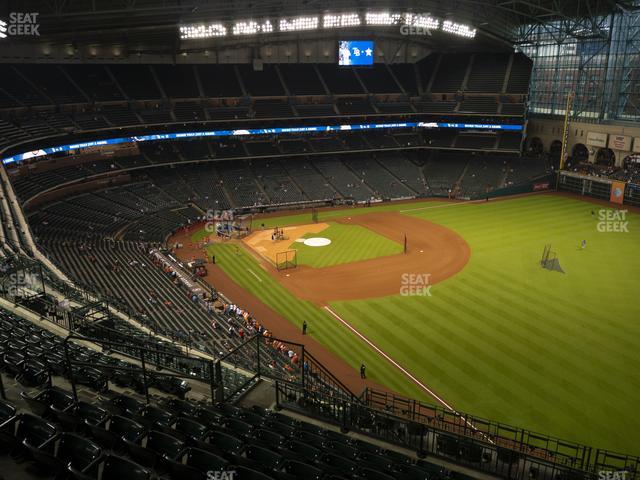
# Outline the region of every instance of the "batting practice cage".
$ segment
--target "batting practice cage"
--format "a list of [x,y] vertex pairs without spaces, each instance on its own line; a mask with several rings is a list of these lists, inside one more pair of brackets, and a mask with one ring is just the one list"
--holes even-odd
[[283,270],[292,269],[297,267],[297,250],[285,250],[287,251],[277,252],[276,255],[276,267],[278,271]]
[[559,272],[564,273],[564,272],[560,265],[556,252],[551,250],[551,244],[544,245],[542,256],[540,262],[541,266],[546,269]]

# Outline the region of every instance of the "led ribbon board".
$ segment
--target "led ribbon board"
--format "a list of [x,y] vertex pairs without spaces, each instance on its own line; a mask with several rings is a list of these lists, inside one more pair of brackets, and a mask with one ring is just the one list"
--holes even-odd
[[393,123],[355,124],[308,126],[226,130],[219,130],[188,132],[162,133],[147,135],[114,138],[76,143],[34,150],[4,158],[1,162],[6,165],[51,154],[88,148],[126,143],[133,143],[179,139],[189,139],[207,137],[229,137],[255,135],[267,135],[297,133],[332,132],[383,129],[398,129],[413,128],[436,129],[456,129],[513,131],[518,132],[523,130],[523,125],[503,124],[485,124],[430,122],[401,122]]

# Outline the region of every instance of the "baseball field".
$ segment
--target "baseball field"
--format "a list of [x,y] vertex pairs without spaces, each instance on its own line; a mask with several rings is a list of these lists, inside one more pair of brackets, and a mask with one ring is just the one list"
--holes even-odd
[[[565,196],[545,194],[479,203],[418,202],[321,211],[315,224],[308,213],[260,219],[265,227],[238,243],[216,243],[207,247],[216,257],[218,266],[234,282],[297,327],[306,319],[310,336],[355,370],[364,361],[370,379],[402,395],[434,402],[444,402],[460,411],[596,447],[640,455],[640,416],[636,415],[640,399],[640,240],[639,215]],[[274,255],[283,250],[296,250],[297,267],[279,271],[274,268]],[[540,267],[542,250],[548,243],[557,259],[555,270]],[[257,237],[277,227],[284,227],[284,239],[276,241]],[[304,240],[321,238],[323,246],[306,245]],[[202,230],[191,237],[194,242],[208,234]]]

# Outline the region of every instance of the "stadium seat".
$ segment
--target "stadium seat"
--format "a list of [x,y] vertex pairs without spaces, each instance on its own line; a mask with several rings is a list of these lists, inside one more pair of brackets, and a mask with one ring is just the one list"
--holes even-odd
[[290,459],[302,458],[307,460],[313,462],[317,461],[320,455],[321,450],[311,446],[304,443],[293,440],[289,440],[284,448],[281,449],[282,455]]
[[284,462],[284,457],[268,449],[257,445],[248,445],[246,451],[246,457],[260,464],[265,468],[272,470],[279,470],[282,466]]
[[139,423],[150,429],[154,427],[168,427],[175,423],[176,419],[174,415],[160,408],[151,405],[147,405],[141,410],[139,414],[132,417],[134,419]]
[[82,437],[69,433],[62,433],[62,434],[49,440],[39,447],[33,446],[25,440],[22,442],[33,459],[44,471],[58,475],[66,471],[68,465],[71,465],[74,469],[83,470],[87,468],[101,457],[102,451],[96,444]]
[[243,421],[236,418],[231,417],[226,419],[223,424],[226,429],[232,432],[236,435],[241,436],[251,436],[253,431],[253,427],[249,424]]
[[285,465],[284,468],[286,472],[298,478],[302,478],[312,480],[320,480],[324,476],[323,471],[319,469],[310,465],[299,461],[293,460],[288,460]]
[[317,448],[322,449],[327,442],[327,439],[319,435],[302,431],[304,432],[298,432],[297,437],[300,441],[308,444]]
[[62,376],[66,375],[66,368],[67,366],[63,356],[53,352],[45,351],[42,356],[42,359],[46,365],[48,369],[53,375]]
[[245,446],[244,442],[238,438],[221,432],[214,432],[208,435],[208,443],[220,450],[235,455],[239,455],[243,453]]
[[389,470],[393,469],[394,462],[390,459],[380,455],[373,453],[361,453],[359,456],[359,463],[370,468]]
[[203,441],[207,436],[209,432],[209,428],[206,426],[192,419],[185,417],[179,417],[176,421],[174,427],[175,433],[183,436],[187,439],[194,441]]
[[21,444],[26,441],[31,446],[37,448],[41,446],[47,441],[55,437],[58,433],[57,428],[53,425],[38,417],[28,414],[21,414],[18,419],[16,432],[15,436],[17,441]]
[[201,408],[196,411],[188,409],[182,410],[176,413],[189,417],[190,416],[195,417],[199,421],[205,425],[210,426],[218,426],[222,424],[224,420],[224,415],[220,412],[216,411],[206,408]]
[[105,374],[100,369],[84,366],[80,367],[73,371],[74,379],[78,384],[87,386],[92,389],[99,392],[104,392],[108,391],[108,380]]
[[338,455],[323,453],[319,459],[319,463],[325,471],[338,475],[341,474],[347,476],[353,475],[356,471],[358,467],[358,463],[354,461]]
[[9,350],[4,353],[2,361],[3,365],[3,370],[13,377],[17,376],[20,373],[22,365],[26,357],[22,353],[13,350]]
[[55,408],[59,410],[65,410],[73,405],[73,397],[66,392],[54,387],[43,390],[34,397],[32,397],[26,392],[21,392],[21,397],[29,407],[34,414],[42,417],[49,416],[52,412],[51,408]]
[[104,409],[86,402],[80,401],[75,405],[75,411],[79,418],[87,424],[96,425],[103,423],[108,416],[108,412]]
[[6,400],[0,399],[0,425],[4,424],[7,421],[15,417],[16,413],[16,407]]
[[16,414],[16,408],[10,403],[4,400],[0,400],[0,452],[3,453],[12,450],[15,445],[15,426],[18,420],[18,416]]
[[185,416],[190,417],[198,415],[198,408],[194,405],[181,399],[169,399],[164,403],[164,407],[175,415],[178,416]]
[[186,451],[186,465],[196,468],[202,471],[217,470],[223,470],[227,468],[229,464],[227,460],[207,451],[196,448],[188,448]]
[[395,478],[394,476],[388,475],[379,471],[367,468],[359,469],[358,476],[364,480],[394,480]]
[[254,439],[261,444],[268,446],[278,447],[283,446],[286,442],[286,438],[282,435],[267,429],[259,429],[254,432]]
[[136,422],[127,418],[116,415],[107,420],[107,425],[87,425],[92,436],[104,449],[113,449],[117,447],[121,447],[120,442],[123,441],[134,442],[139,442],[145,433],[145,428]]
[[325,449],[329,452],[337,454],[342,456],[348,459],[354,459],[358,458],[359,454],[357,449],[334,440],[332,440],[326,445]]
[[151,477],[151,471],[132,461],[115,455],[109,455],[101,462],[94,463],[82,472],[70,466],[69,470],[74,478],[78,480],[97,480],[100,467],[102,467],[100,476],[100,480],[149,480]]
[[236,467],[236,471],[237,475],[236,478],[239,480],[275,480],[275,477],[270,476],[266,474],[246,467]]
[[176,438],[161,432],[151,430],[147,435],[143,447],[141,438],[140,441],[132,441],[124,440],[129,455],[138,463],[152,469],[160,467],[159,462],[163,459],[174,461],[180,454],[184,448],[184,443]]
[[182,463],[181,461],[176,461],[166,460],[169,476],[173,480],[208,480],[206,473],[199,469]]
[[120,415],[127,411],[136,414],[140,414],[145,406],[133,398],[126,395],[118,395],[110,400],[110,404],[115,407]]

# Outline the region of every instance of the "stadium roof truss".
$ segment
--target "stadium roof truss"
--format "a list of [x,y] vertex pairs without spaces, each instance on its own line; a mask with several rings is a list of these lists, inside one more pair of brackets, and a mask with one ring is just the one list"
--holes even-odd
[[619,6],[610,13],[567,20],[558,20],[542,24],[523,25],[519,29],[520,37],[515,45],[533,60],[533,67],[530,92],[530,113],[547,115],[564,115],[568,92],[575,91],[575,97],[571,116],[587,122],[636,121],[640,120],[640,91],[637,86],[640,76],[640,1],[636,0],[632,5]]

